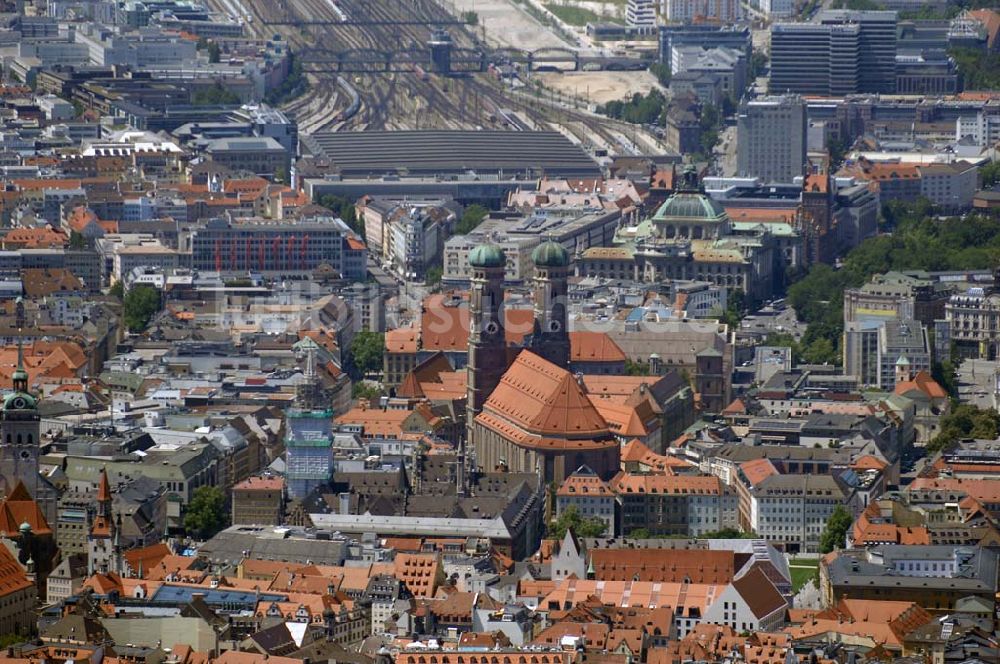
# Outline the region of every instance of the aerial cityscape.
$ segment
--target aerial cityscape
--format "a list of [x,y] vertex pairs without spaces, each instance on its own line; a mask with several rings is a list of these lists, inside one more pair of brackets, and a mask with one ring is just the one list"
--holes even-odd
[[0,31],[0,664],[1000,664],[1000,7],[995,0],[4,0]]

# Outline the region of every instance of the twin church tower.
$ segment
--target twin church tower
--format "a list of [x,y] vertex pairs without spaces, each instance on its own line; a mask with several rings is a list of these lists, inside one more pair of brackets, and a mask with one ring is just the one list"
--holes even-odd
[[[503,284],[507,257],[502,248],[493,244],[484,244],[473,248],[469,255],[471,271],[470,300],[470,324],[468,350],[467,440],[471,441],[473,422],[510,365],[504,326],[503,305],[504,297]],[[569,255],[564,247],[550,239],[535,248],[531,256],[536,271],[533,279],[534,295],[534,318],[533,331],[526,340],[524,347],[562,369],[568,370],[570,359],[570,343],[566,308]]]

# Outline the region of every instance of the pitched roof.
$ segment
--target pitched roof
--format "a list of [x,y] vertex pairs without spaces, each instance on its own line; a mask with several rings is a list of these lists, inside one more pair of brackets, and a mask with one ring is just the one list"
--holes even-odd
[[33,534],[50,534],[52,531],[41,509],[22,482],[19,479],[14,488],[9,495],[0,501],[0,535],[11,537],[18,537],[20,532],[20,526],[25,523],[30,524]]
[[595,549],[589,554],[595,580],[624,581],[633,580],[663,583],[681,583],[686,580],[692,583],[729,584],[738,570],[735,552],[726,550],[666,549]]
[[0,546],[0,597],[5,597],[13,593],[25,590],[29,588],[34,584],[27,577],[24,570],[6,546]]
[[684,494],[719,495],[723,491],[721,479],[713,475],[677,475],[619,472],[610,482],[612,489],[619,494]]
[[768,458],[761,458],[741,463],[740,468],[749,483],[754,486],[759,484],[769,477],[779,474],[777,470]]
[[772,615],[778,611],[784,611],[788,606],[784,598],[767,576],[759,567],[755,566],[748,572],[732,582],[734,588],[742,597],[755,617],[760,620]]
[[414,327],[404,327],[387,331],[384,336],[386,353],[416,353],[418,349],[419,330]]
[[394,560],[395,567],[394,576],[405,584],[414,597],[428,598],[433,596],[437,588],[438,577],[442,572],[441,561],[439,555],[435,554],[405,553],[397,553]]
[[602,332],[580,331],[569,332],[571,362],[600,362],[617,363],[626,361],[626,355],[608,334]]
[[484,405],[484,412],[479,415],[480,422],[505,434],[511,433],[510,425],[536,436],[561,438],[570,437],[581,441],[586,438],[610,440],[609,426],[595,408],[582,387],[570,372],[526,350],[520,352]]
[[898,382],[893,392],[898,395],[903,395],[912,390],[917,390],[925,394],[928,398],[935,399],[944,399],[948,397],[947,393],[942,386],[933,379],[927,371],[920,371],[914,376],[912,380]]
[[557,495],[578,497],[582,496],[609,497],[614,495],[609,486],[592,470],[588,467],[584,466],[566,478],[557,490]]

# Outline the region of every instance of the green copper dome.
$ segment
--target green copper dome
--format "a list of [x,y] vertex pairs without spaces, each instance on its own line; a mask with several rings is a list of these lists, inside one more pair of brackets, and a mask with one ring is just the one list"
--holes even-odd
[[504,250],[497,245],[493,244],[483,244],[475,247],[469,252],[469,262],[470,266],[479,268],[502,267],[506,265],[506,260]]
[[679,192],[670,197],[659,209],[655,215],[655,219],[662,220],[673,218],[680,219],[697,219],[714,220],[726,215],[724,208],[716,201],[705,194],[690,192]]
[[562,245],[552,240],[548,240],[534,249],[531,256],[533,262],[536,266],[543,267],[565,267],[569,265],[570,259],[569,254]]
[[16,391],[7,395],[4,399],[2,409],[5,410],[20,410],[33,409],[37,408],[37,400],[29,394]]

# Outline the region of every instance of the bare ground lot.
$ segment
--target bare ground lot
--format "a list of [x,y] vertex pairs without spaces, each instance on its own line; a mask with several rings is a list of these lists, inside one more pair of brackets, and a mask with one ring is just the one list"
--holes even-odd
[[646,71],[634,72],[624,72],[585,71],[581,72],[551,73],[539,73],[531,75],[539,79],[545,87],[566,94],[586,99],[593,103],[600,104],[622,99],[636,93],[645,94],[658,85],[655,76]]

